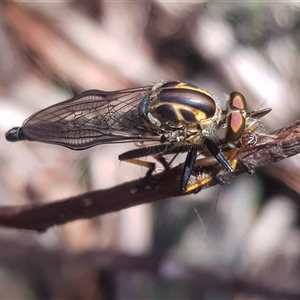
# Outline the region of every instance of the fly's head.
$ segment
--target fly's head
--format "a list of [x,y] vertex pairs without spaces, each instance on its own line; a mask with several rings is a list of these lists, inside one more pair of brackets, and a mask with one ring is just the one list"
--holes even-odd
[[227,103],[227,107],[225,111],[223,111],[222,126],[225,130],[224,139],[225,142],[234,147],[239,147],[250,148],[256,145],[258,141],[258,135],[262,133],[263,129],[263,124],[259,119],[268,114],[271,110],[271,108],[253,111],[247,113],[247,105],[246,101],[244,97],[241,93],[237,92],[232,92],[229,96]]

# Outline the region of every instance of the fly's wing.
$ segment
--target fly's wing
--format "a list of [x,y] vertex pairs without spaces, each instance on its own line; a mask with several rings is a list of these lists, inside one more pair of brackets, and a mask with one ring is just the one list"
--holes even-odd
[[98,90],[89,90],[69,100],[51,106],[34,114],[26,120],[21,128],[13,128],[10,137],[8,131],[7,136],[13,141],[24,139],[41,142],[60,145],[76,150],[81,150],[101,144],[151,140],[159,140],[159,136],[149,133],[144,127],[138,113],[138,106],[143,97],[151,92],[151,86],[124,90],[112,92],[106,92]]

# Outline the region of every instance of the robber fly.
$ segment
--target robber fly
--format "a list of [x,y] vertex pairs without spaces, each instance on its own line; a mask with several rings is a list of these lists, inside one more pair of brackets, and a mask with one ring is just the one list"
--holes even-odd
[[[6,133],[6,139],[11,142],[23,140],[34,141],[59,145],[75,150],[81,150],[98,145],[105,144],[135,142],[140,147],[119,155],[120,161],[128,161],[151,168],[150,164],[143,164],[138,158],[152,155],[165,166],[164,155],[187,152],[187,154],[182,173],[180,187],[182,191],[189,191],[201,188],[203,184],[201,180],[194,184],[189,183],[198,154],[204,155],[208,159],[213,157],[227,170],[234,172],[236,164],[236,156],[238,147],[250,147],[256,145],[258,130],[260,123],[259,119],[271,111],[270,108],[246,113],[246,101],[242,94],[235,92],[231,93],[227,101],[227,107],[223,110],[218,106],[211,94],[197,87],[177,81],[172,82],[158,83],[154,85],[109,92],[98,90],[88,90],[71,99],[54,105],[37,112],[24,121],[22,127],[14,127]],[[229,149],[228,153],[222,152],[224,148]]]

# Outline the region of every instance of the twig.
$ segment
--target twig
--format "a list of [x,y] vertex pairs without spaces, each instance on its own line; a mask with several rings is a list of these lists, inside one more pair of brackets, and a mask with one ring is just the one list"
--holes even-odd
[[[105,190],[99,190],[90,192],[51,203],[36,205],[10,206],[2,206],[0,209],[0,225],[9,227],[39,231],[39,232],[47,230],[51,226],[63,224],[75,220],[89,218],[146,203],[154,202],[168,198],[184,195],[179,188],[179,183],[182,167],[182,163],[164,173],[162,177],[160,173],[152,177],[154,181],[159,179],[158,183],[154,188],[148,189],[143,186],[137,189],[142,180],[136,180]],[[295,122],[297,123],[283,127],[270,135],[262,138],[257,146],[250,149],[241,149],[238,154],[239,163],[235,172],[231,173],[217,166],[202,168],[205,172],[213,176],[213,180],[206,185],[205,188],[212,186],[221,182],[227,183],[231,178],[244,172],[276,162],[300,153],[300,121]]]

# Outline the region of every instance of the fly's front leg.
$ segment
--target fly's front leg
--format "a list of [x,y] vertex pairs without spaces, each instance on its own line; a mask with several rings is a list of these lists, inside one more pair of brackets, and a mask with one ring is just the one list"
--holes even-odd
[[238,148],[234,148],[230,150],[225,154],[226,159],[230,162],[232,169],[231,171],[234,172],[235,172],[235,171],[237,167],[238,160],[237,158],[237,154],[239,150]]
[[204,142],[208,150],[219,162],[225,169],[230,171],[232,172],[234,171],[231,164],[221,151],[219,147],[211,140],[206,138],[205,140],[204,138]]
[[[186,186],[185,192],[189,193],[192,192],[197,193],[206,185],[214,179],[212,175],[208,173],[202,172],[200,170],[199,175],[197,175],[194,181]],[[235,171],[237,166],[238,160],[237,158],[238,148],[234,148],[223,154],[222,152],[222,155],[229,165],[231,166],[230,171],[233,172]],[[197,160],[197,166],[201,168],[204,167],[213,166],[217,164],[219,160],[217,160],[217,158],[213,156],[210,156]]]
[[[188,153],[185,161],[183,169],[180,183],[180,187],[182,191],[187,192],[200,189],[211,180],[211,176],[205,176],[205,179],[202,175],[200,180],[196,180],[196,181],[193,185],[188,184],[190,177],[192,174],[197,155],[197,147],[194,145],[189,145]],[[228,152],[228,156],[226,158],[225,156],[214,142],[208,139],[205,139],[205,144],[210,153],[214,156],[204,158],[204,163],[207,165],[213,165],[217,163],[217,161],[222,164],[224,168],[232,172],[236,169],[237,162],[236,158],[237,150],[233,149]]]

